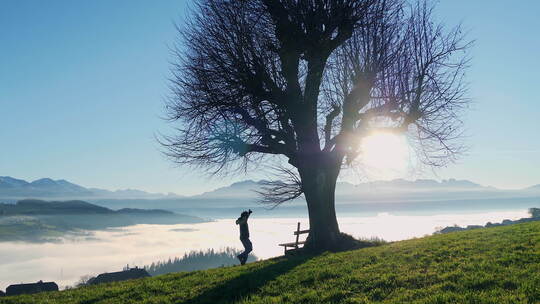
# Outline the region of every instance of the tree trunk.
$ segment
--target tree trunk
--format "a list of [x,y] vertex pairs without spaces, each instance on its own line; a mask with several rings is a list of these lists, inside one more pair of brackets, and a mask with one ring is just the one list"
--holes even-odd
[[313,162],[311,164],[299,169],[302,185],[308,208],[310,229],[305,248],[309,250],[330,250],[335,249],[339,240],[340,232],[336,216],[335,207],[335,190],[337,177],[339,173],[339,168],[330,168],[319,163]]

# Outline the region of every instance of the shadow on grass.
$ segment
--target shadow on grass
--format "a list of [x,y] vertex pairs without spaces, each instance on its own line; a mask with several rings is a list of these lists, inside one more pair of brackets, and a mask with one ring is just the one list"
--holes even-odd
[[241,275],[205,291],[199,295],[187,300],[180,303],[192,304],[207,303],[224,303],[238,301],[256,292],[263,286],[274,279],[311,259],[315,255],[299,255],[295,256],[289,256],[283,257],[277,262],[260,268],[256,268],[249,272]]

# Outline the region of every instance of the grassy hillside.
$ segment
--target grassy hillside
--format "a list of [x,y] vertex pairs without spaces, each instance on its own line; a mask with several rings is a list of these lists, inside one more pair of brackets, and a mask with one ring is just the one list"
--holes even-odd
[[319,256],[280,258],[251,264],[196,272],[172,274],[121,283],[88,287],[67,291],[1,299],[0,303],[233,303],[468,303],[540,303],[540,222],[522,224],[452,233],[393,243],[381,246],[340,253],[327,253]]

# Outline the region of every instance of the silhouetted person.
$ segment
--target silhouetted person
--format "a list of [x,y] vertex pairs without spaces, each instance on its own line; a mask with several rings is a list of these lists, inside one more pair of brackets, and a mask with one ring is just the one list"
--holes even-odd
[[250,240],[249,239],[249,230],[247,221],[252,212],[249,208],[249,211],[243,211],[240,216],[236,221],[236,225],[240,225],[240,239],[244,247],[245,251],[237,256],[237,257],[240,261],[243,266],[246,262],[249,254],[252,250],[252,244]]

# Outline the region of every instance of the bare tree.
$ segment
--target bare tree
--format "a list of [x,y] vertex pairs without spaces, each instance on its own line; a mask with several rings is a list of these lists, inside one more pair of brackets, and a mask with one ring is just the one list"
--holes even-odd
[[310,225],[307,248],[331,249],[339,241],[340,233],[335,211],[335,185],[341,170],[358,157],[362,138],[374,131],[408,132],[416,137],[424,161],[432,165],[440,165],[452,160],[459,151],[460,111],[467,102],[466,87],[463,78],[468,60],[466,52],[471,43],[465,42],[460,27],[447,30],[433,20],[432,6],[424,2],[411,3],[405,0],[198,0],[190,20],[179,30],[182,39],[176,49],[171,85],[172,95],[167,105],[169,119],[178,122],[174,135],[164,137],[161,141],[173,161],[206,169],[213,173],[252,169],[266,157],[285,158],[291,167],[283,170],[290,179],[267,184],[265,200],[276,205],[304,194],[308,206]]

